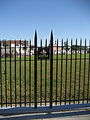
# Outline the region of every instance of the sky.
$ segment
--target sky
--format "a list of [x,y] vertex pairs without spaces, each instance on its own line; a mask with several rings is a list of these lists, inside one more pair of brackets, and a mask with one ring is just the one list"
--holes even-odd
[[49,39],[50,37],[50,31],[53,30],[54,35],[54,39],[59,39],[59,42],[62,38],[65,39],[69,39],[73,38],[74,42],[76,38],[80,39],[81,38],[84,40],[86,37],[88,41],[89,39],[90,41],[90,4],[89,0],[0,0],[0,39],[23,39],[23,40],[28,39],[33,39],[35,30],[37,30],[38,36],[38,41],[42,38],[44,42],[46,38]]

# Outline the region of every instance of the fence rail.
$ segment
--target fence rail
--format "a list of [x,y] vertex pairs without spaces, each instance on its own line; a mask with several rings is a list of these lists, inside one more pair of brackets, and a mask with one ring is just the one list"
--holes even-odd
[[59,44],[59,40],[57,39],[54,44],[53,32],[51,32],[50,41],[49,45],[48,43],[47,45],[47,40],[46,38],[45,45],[42,44],[42,39],[39,46],[38,43],[37,32],[35,32],[34,43],[34,45],[32,45],[32,41],[13,40],[7,41],[9,40],[4,40],[0,41],[0,107],[6,107],[29,106],[37,108],[39,106],[49,106],[51,107],[57,105],[77,104],[81,104],[90,103],[90,43],[88,46],[85,38],[85,42],[82,46],[82,40],[80,40],[80,44],[77,43],[77,38],[74,44],[72,39],[70,44],[68,41],[68,39],[64,42],[63,38],[61,41],[61,45]]

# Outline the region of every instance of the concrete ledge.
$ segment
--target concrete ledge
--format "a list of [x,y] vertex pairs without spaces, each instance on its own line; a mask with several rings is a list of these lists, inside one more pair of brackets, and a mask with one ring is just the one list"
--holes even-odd
[[80,110],[88,108],[90,108],[90,103],[86,104],[74,104],[68,105],[54,106],[51,108],[47,106],[37,107],[38,108],[30,107],[19,107],[5,108],[0,108],[0,115],[10,115],[21,114],[36,113],[45,113],[54,112],[65,111],[76,110]]

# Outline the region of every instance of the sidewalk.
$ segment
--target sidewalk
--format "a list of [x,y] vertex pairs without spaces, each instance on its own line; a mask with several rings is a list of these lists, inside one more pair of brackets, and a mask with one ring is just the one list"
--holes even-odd
[[56,118],[44,119],[42,120],[90,120],[90,114],[88,115],[82,115],[74,116],[62,117],[61,118],[59,117],[60,118]]
[[65,112],[51,113],[44,113],[30,114],[25,114],[15,115],[7,116],[9,115],[5,116],[0,116],[0,120],[32,120],[30,119],[34,120],[38,119],[36,120],[90,120],[90,108],[89,110],[77,111],[71,111]]

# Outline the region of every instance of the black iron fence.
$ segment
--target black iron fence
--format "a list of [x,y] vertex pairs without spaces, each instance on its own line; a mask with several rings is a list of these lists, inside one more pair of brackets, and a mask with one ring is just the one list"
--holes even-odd
[[85,39],[85,41],[84,45],[82,45],[82,41],[81,39],[79,45],[76,38],[74,45],[72,40],[68,44],[68,39],[64,42],[62,38],[61,43],[60,45],[58,39],[54,42],[53,37],[53,33],[51,32],[50,42],[51,43],[47,44],[47,40],[45,41],[45,45],[42,44],[42,39],[40,45],[38,45],[37,41],[37,33],[35,32],[34,44],[33,46],[31,40],[27,42],[26,40],[24,41],[19,40],[7,41],[6,40],[0,41],[0,107],[4,107],[31,106],[37,108],[35,107],[42,106],[49,106],[51,107],[56,105],[71,104],[90,103],[90,43],[88,46]]

